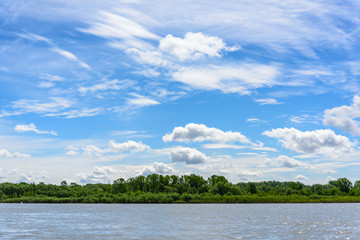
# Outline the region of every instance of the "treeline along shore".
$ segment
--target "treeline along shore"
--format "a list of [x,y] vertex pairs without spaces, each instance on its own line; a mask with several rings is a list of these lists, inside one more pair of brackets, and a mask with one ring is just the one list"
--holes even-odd
[[324,185],[320,184],[308,185],[298,182],[284,182],[274,181],[230,183],[225,177],[214,175],[206,179],[200,176],[194,174],[181,176],[152,174],[147,176],[139,176],[127,179],[120,178],[116,180],[111,184],[100,184],[102,183],[81,185],[64,181],[59,185],[41,183],[0,183],[0,202],[5,203],[121,203],[311,203],[360,202],[360,181],[356,181],[354,184],[346,178],[341,178],[331,181]]

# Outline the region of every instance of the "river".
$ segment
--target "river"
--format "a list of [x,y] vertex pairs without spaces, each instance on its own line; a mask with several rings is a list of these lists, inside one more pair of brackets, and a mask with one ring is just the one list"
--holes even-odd
[[360,239],[360,203],[352,204],[0,204],[0,239],[99,239],[103,240],[108,239],[292,239]]

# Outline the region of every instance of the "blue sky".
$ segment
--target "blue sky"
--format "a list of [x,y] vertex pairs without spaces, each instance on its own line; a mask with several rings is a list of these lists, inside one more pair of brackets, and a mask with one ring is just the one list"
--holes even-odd
[[195,173],[206,177],[216,174],[225,176],[233,182],[271,180],[322,183],[341,177],[358,180],[360,151],[358,141],[360,134],[359,60],[360,4],[355,1],[255,1],[149,1],[134,0],[114,1],[64,1],[2,0],[0,7],[0,181],[58,183],[63,180],[82,183],[111,182],[120,177],[125,178],[153,173],[177,175]]

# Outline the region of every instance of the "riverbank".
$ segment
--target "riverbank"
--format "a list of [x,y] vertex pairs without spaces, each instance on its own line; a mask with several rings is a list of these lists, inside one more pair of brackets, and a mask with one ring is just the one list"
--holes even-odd
[[192,194],[165,194],[139,193],[137,194],[121,194],[102,196],[71,197],[59,198],[55,197],[41,196],[24,197],[1,199],[0,203],[151,203],[226,203],[353,203],[360,202],[360,197],[348,196],[319,196],[315,195],[311,196],[300,196],[296,195],[284,196],[266,196],[252,195],[228,196]]

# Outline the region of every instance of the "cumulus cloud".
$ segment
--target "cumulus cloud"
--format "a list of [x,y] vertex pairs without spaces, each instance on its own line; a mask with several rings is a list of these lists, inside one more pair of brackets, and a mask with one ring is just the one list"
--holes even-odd
[[107,149],[102,149],[94,145],[88,145],[82,148],[84,154],[90,156],[99,156],[109,151],[105,150]]
[[176,71],[172,75],[173,79],[188,85],[195,89],[210,90],[219,90],[225,93],[237,93],[246,95],[250,93],[252,89],[270,86],[277,84],[276,80],[279,70],[275,66],[252,63],[242,63],[233,66],[231,65],[209,65],[205,67],[183,67]]
[[272,129],[271,131],[265,131],[263,134],[269,137],[276,138],[282,145],[284,147],[298,153],[305,153],[309,154],[313,153],[322,154],[326,155],[330,157],[337,157],[343,154],[351,151],[354,144],[347,137],[340,135],[336,135],[332,130],[328,129],[323,130],[307,131],[303,132],[298,130],[294,128],[280,128],[276,129]]
[[184,127],[175,127],[172,133],[163,136],[163,142],[170,142],[174,141],[181,142],[192,142],[190,141],[197,142],[207,141],[218,142],[238,142],[246,144],[251,144],[250,140],[243,135],[239,132],[234,132],[230,131],[226,132],[221,131],[220,129],[207,127],[206,125],[202,124],[189,123]]
[[325,110],[324,113],[324,117],[323,122],[325,125],[332,126],[336,127],[350,133],[355,136],[360,136],[360,122],[356,120],[356,119],[360,117],[360,98],[359,96],[355,96],[354,95],[353,102],[350,106],[346,106],[346,105]]
[[110,183],[112,178],[111,177],[112,173],[113,174],[117,172],[113,169],[109,167],[100,167],[96,166],[93,171],[92,171],[89,173],[81,173],[76,175],[79,177],[80,177],[80,182],[83,183]]
[[174,55],[181,61],[189,59],[195,60],[206,55],[210,57],[220,57],[221,50],[235,50],[238,48],[227,48],[225,44],[222,39],[216,36],[211,36],[205,35],[201,32],[195,33],[189,32],[185,34],[184,38],[179,38],[174,36],[170,34],[164,38],[160,40],[159,48],[163,51]]
[[196,149],[192,148],[184,147],[177,147],[173,149],[172,148],[170,155],[172,162],[183,162],[187,164],[199,164],[204,162],[208,159],[205,154],[204,154]]
[[284,155],[282,155],[280,156],[275,158],[271,161],[273,162],[280,165],[281,167],[290,168],[300,168],[309,169],[310,167],[311,166],[307,164],[295,159],[289,157]]
[[110,140],[109,143],[109,151],[119,152],[130,151],[136,152],[143,151],[151,149],[150,148],[149,146],[144,144],[141,142],[129,141],[121,143],[117,143],[113,140]]
[[159,174],[168,175],[174,174],[176,171],[172,167],[168,165],[163,163],[156,162],[151,165],[153,166],[147,166],[142,170],[141,175],[145,176],[150,175],[155,173]]
[[16,152],[14,153],[10,153],[8,150],[4,149],[0,149],[0,157],[9,158],[25,158],[32,157],[28,154],[24,154]]
[[51,134],[57,136],[57,133],[53,131],[41,131],[37,129],[34,123],[31,123],[27,125],[16,125],[15,127],[15,131],[20,132],[25,132],[29,131],[34,132],[38,134]]

